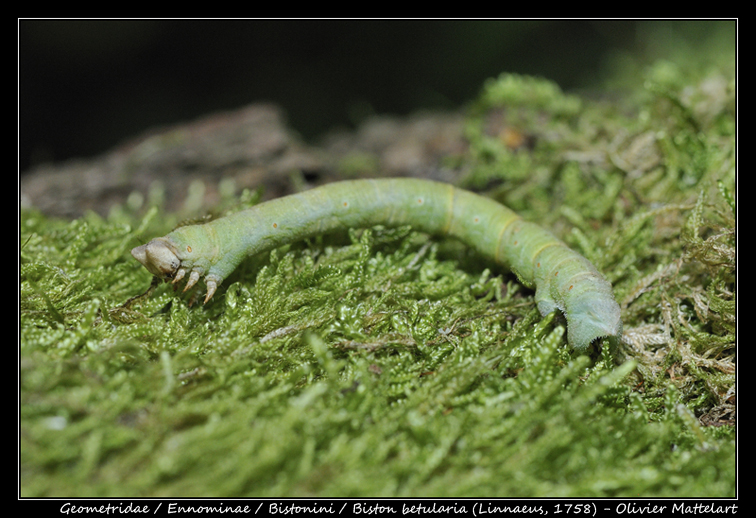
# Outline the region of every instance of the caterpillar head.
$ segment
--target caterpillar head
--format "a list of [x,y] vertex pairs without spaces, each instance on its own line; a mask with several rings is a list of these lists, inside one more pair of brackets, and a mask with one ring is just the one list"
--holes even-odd
[[181,264],[181,260],[178,258],[176,249],[166,240],[162,238],[157,238],[144,245],[133,248],[131,251],[132,256],[136,259],[152,274],[163,279],[170,279],[175,276]]
[[[151,273],[157,277],[167,281],[171,280],[175,286],[190,272],[183,291],[185,292],[194,286],[204,273],[204,268],[195,264],[192,268],[191,264],[182,266],[182,261],[178,256],[178,249],[167,238],[157,238],[144,245],[133,248],[130,253]],[[222,282],[222,278],[216,274],[210,274],[205,277],[207,288],[205,303],[209,301],[217,290],[218,285]]]

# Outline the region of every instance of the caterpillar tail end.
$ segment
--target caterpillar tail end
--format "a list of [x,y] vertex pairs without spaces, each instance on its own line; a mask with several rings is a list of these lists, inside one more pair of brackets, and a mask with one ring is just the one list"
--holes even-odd
[[613,298],[608,300],[595,300],[589,303],[579,319],[568,319],[568,342],[579,352],[585,352],[594,340],[609,338],[612,349],[616,350],[622,335],[622,327],[620,307]]

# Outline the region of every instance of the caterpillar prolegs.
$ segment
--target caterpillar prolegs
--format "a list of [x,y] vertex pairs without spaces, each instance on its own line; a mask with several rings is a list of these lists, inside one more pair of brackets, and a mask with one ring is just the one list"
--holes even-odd
[[207,286],[206,302],[211,299],[217,288],[245,257],[265,251],[311,236],[341,228],[409,225],[424,233],[448,235],[458,239],[487,257],[510,268],[527,287],[535,288],[537,307],[544,316],[559,308],[564,313],[568,324],[568,341],[576,350],[583,351],[597,338],[608,337],[617,341],[622,331],[620,309],[613,296],[611,285],[590,262],[541,227],[521,219],[516,213],[494,201],[447,184],[417,179],[376,179],[339,182],[266,202],[229,216],[200,225],[185,226],[132,250],[131,254],[155,276],[177,283],[186,277],[185,292],[203,278]]

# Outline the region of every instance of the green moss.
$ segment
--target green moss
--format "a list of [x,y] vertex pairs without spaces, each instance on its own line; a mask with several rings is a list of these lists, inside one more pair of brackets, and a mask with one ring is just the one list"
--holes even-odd
[[[550,229],[590,259],[612,280],[622,309],[627,339],[615,358],[605,349],[577,357],[567,348],[562,317],[539,317],[530,293],[514,277],[452,242],[430,238],[406,228],[354,231],[337,243],[323,236],[246,261],[208,306],[191,307],[165,284],[151,296],[125,309],[121,304],[149,287],[149,275],[128,253],[129,249],[167,231],[181,218],[154,207],[142,216],[127,205],[105,219],[92,215],[68,223],[47,218],[35,212],[22,212],[20,254],[21,496],[668,496],[733,496],[735,491],[734,389],[735,347],[734,115],[730,80],[715,74],[693,78],[674,76],[679,70],[654,68],[632,111],[564,94],[550,82],[507,75],[487,83],[467,122],[471,144],[464,185],[478,187]],[[257,201],[247,192],[240,206]]]

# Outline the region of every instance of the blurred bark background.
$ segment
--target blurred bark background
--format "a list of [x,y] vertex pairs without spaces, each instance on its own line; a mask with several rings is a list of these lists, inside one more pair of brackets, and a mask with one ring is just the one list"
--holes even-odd
[[701,65],[735,49],[735,21],[503,20],[19,20],[19,205],[37,208],[50,215],[76,217],[91,209],[104,216],[114,203],[124,204],[135,192],[145,197],[156,181],[162,183],[167,209],[179,207],[192,185],[204,185],[203,206],[213,207],[221,185],[242,189],[263,187],[267,198],[300,188],[347,176],[424,176],[453,182],[455,173],[444,161],[464,152],[463,122],[465,103],[475,98],[485,80],[504,72],[537,75],[557,82],[565,90],[592,96],[611,91],[619,98],[637,84],[643,66],[658,59],[679,60],[694,54]]

